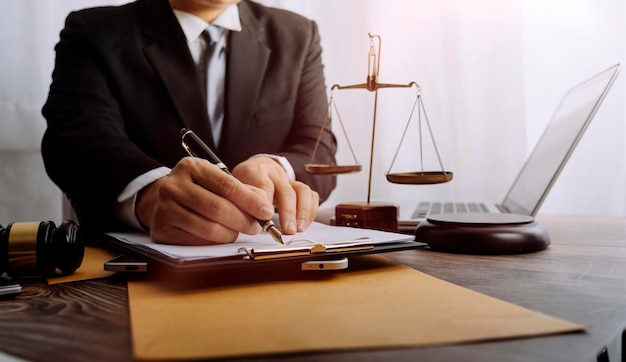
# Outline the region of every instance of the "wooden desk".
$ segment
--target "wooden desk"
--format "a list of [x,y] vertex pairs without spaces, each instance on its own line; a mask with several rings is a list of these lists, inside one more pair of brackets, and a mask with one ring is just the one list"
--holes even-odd
[[[275,356],[253,360],[342,361],[368,360],[405,361],[594,361],[603,348],[621,337],[626,327],[626,218],[540,216],[537,221],[548,230],[553,243],[548,250],[532,254],[508,256],[476,256],[445,254],[421,250],[385,254],[390,258],[431,275],[500,299],[575,322],[591,326],[587,332],[545,337],[441,347],[314,354],[294,356]],[[37,283],[23,283],[23,292],[16,299],[0,301],[0,351],[34,361],[132,361],[126,286],[124,279],[107,279],[47,286]]]

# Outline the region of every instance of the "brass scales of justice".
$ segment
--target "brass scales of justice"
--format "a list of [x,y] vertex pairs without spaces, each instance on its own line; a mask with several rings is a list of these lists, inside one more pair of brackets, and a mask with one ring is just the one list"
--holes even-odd
[[[306,171],[311,174],[332,175],[359,172],[362,168],[357,159],[344,127],[340,114],[334,100],[334,91],[344,89],[365,89],[374,93],[374,102],[368,184],[367,202],[343,203],[336,206],[335,211],[335,225],[359,227],[391,231],[398,231],[398,213],[397,206],[391,203],[370,202],[375,136],[377,116],[378,90],[384,88],[416,88],[416,98],[397,149],[390,166],[386,173],[386,178],[388,182],[399,184],[434,184],[448,182],[453,178],[453,172],[445,171],[423,103],[421,95],[421,88],[415,81],[407,84],[394,84],[378,83],[380,66],[381,40],[379,35],[368,33],[370,40],[368,59],[368,72],[366,83],[346,86],[332,85],[328,106],[310,162],[306,166]],[[333,110],[337,117],[355,163],[352,165],[312,164],[325,128],[331,123]],[[411,172],[391,173],[392,169],[407,132],[416,107],[418,112],[419,132],[420,171]],[[440,168],[440,171],[425,171],[423,159],[422,124],[422,113],[424,118]],[[375,42],[378,46],[376,51]]]

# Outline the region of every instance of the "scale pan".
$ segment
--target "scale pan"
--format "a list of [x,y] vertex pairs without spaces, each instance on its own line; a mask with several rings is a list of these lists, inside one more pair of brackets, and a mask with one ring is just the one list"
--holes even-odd
[[453,172],[439,171],[423,171],[419,172],[390,173],[385,175],[389,182],[399,184],[431,184],[442,183],[447,182],[451,180],[453,176]]
[[306,164],[305,168],[308,173],[315,174],[326,175],[339,174],[352,173],[361,171],[362,167],[361,165],[351,165],[343,166],[337,165],[315,164]]

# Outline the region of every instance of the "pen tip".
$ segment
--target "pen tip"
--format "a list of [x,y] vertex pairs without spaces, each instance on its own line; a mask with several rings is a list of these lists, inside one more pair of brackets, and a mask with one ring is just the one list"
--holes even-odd
[[282,234],[278,229],[276,226],[273,225],[268,228],[268,231],[275,240],[279,243],[284,245],[284,242],[282,238]]

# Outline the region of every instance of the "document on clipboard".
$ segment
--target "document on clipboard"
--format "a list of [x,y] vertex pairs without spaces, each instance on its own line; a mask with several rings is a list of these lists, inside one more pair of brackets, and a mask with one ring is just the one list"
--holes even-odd
[[241,234],[234,243],[202,246],[187,246],[159,244],[151,240],[148,234],[137,232],[111,232],[104,234],[103,241],[122,251],[135,257],[144,259],[148,264],[166,268],[173,272],[198,271],[275,263],[301,263],[307,261],[363,254],[378,253],[418,248],[426,244],[414,241],[414,235],[410,235],[376,230],[327,225],[314,221],[307,230],[292,236],[285,236],[285,245],[278,245],[266,232],[255,235]]

